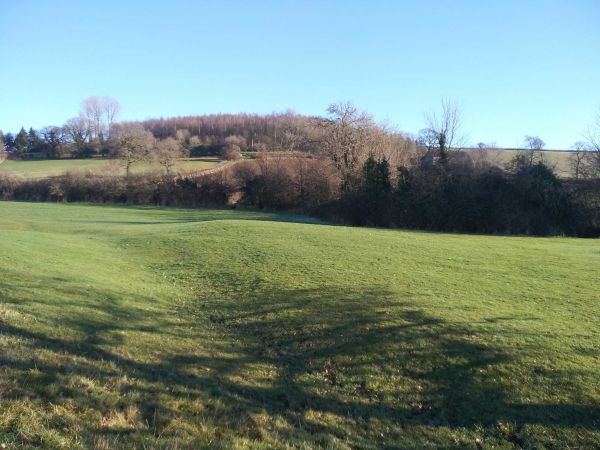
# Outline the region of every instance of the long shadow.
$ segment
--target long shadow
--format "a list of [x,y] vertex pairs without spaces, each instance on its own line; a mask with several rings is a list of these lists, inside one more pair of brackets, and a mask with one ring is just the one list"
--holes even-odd
[[[287,390],[297,391],[303,399],[320,400],[311,397],[297,380],[303,375],[324,367],[324,372],[334,372],[326,368],[328,361],[341,360],[336,367],[338,373],[332,384],[341,384],[345,371],[352,375],[358,363],[393,372],[395,368],[405,377],[425,384],[424,400],[429,403],[420,409],[415,419],[420,422],[472,427],[504,421],[594,428],[600,426],[600,405],[530,405],[510,402],[510,385],[494,382],[478,375],[484,371],[490,372],[498,365],[515,363],[512,356],[488,343],[474,343],[469,339],[473,335],[472,324],[447,321],[429,316],[408,303],[394,301],[395,294],[383,291],[349,292],[313,290],[278,293],[276,304],[254,306],[251,316],[244,304],[232,303],[228,311],[222,306],[223,316],[222,321],[228,330],[246,343],[246,352],[259,361],[276,365],[281,369],[279,383]],[[363,410],[369,416],[401,418],[412,405],[388,407],[384,402],[376,402]],[[319,406],[331,412],[341,413],[333,407],[330,398]],[[511,320],[503,316],[486,321]],[[342,410],[352,405],[352,401],[345,401]],[[554,377],[564,376],[567,385],[569,374],[558,374]]]
[[[280,439],[291,443],[295,434],[309,441],[315,436],[336,436],[354,447],[366,446],[365,435],[358,432],[350,436],[333,424],[311,418],[323,414],[333,415],[363,431],[374,420],[393,430],[378,443],[392,448],[406,425],[475,429],[503,422],[514,423],[516,431],[529,424],[597,431],[600,424],[600,406],[596,404],[535,404],[511,400],[511,383],[494,378],[497,367],[517,363],[510,354],[490,342],[473,341],[473,324],[452,322],[425,314],[408,299],[397,298],[399,294],[382,290],[354,291],[324,288],[320,289],[259,291],[242,297],[224,295],[200,300],[174,313],[184,318],[186,328],[210,328],[219,339],[210,343],[207,356],[184,352],[161,355],[159,361],[147,362],[133,356],[124,356],[109,349],[116,331],[140,330],[160,336],[170,324],[170,317],[158,316],[149,322],[137,320],[141,311],[132,311],[114,302],[93,304],[107,319],[98,322],[88,317],[71,317],[66,310],[63,326],[90,333],[86,338],[75,341],[31,329],[25,325],[0,321],[0,335],[16,338],[34,353],[42,351],[72,358],[67,365],[63,358],[31,360],[2,353],[0,366],[12,370],[13,389],[2,394],[4,399],[30,398],[32,390],[44,404],[70,403],[107,412],[101,396],[67,388],[49,392],[45,386],[79,375],[92,376],[103,385],[110,385],[117,376],[132,379],[121,391],[135,399],[151,435],[161,436],[172,421],[195,421],[163,402],[165,397],[183,402],[195,399],[203,401],[216,424],[253,439],[261,439],[261,428],[253,423],[252,415],[265,411],[272,417],[281,417],[289,426],[279,432]],[[33,384],[29,373],[34,369],[44,374]],[[253,376],[258,367],[264,380],[258,384]],[[568,384],[569,373],[554,373]],[[491,321],[510,321],[512,317],[497,317]],[[521,446],[521,438],[514,436],[512,443]],[[89,433],[103,433],[107,430],[95,429]],[[315,444],[326,446],[327,442],[319,441]]]

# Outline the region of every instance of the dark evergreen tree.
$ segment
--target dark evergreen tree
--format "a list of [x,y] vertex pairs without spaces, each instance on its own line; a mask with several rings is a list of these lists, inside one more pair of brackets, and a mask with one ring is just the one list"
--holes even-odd
[[7,150],[14,148],[15,142],[14,135],[13,137],[12,133],[9,132],[4,135],[4,143]]
[[362,196],[366,210],[365,212],[371,223],[375,225],[389,225],[390,208],[392,188],[390,177],[389,162],[384,158],[378,161],[371,155],[364,164],[363,169],[363,177]]
[[43,141],[42,145],[44,154],[48,158],[57,158],[59,155],[59,149],[63,141],[62,134],[60,128],[56,127],[47,127],[42,130]]
[[17,153],[21,156],[25,155],[27,153],[29,145],[29,141],[27,133],[23,127],[22,127],[16,137],[14,141],[14,147]]
[[43,151],[43,143],[38,134],[31,126],[27,134],[28,143],[27,144],[27,152],[30,154],[39,152]]

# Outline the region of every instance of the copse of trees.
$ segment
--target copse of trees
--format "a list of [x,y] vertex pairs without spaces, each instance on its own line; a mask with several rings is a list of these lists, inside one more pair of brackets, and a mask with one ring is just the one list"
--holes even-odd
[[443,231],[454,231],[509,234],[572,234],[576,232],[573,202],[562,184],[549,168],[540,162],[529,164],[511,164],[509,168],[503,169],[494,166],[477,167],[450,153],[447,164],[442,166],[425,161],[405,169],[398,182],[394,196],[393,221],[396,226]]
[[119,101],[110,97],[94,97],[83,100],[79,116],[69,120],[62,126],[49,126],[37,131],[31,128],[27,131],[23,128],[13,137],[12,133],[7,133],[5,141],[5,149],[14,159],[52,159],[68,157],[77,157],[82,158],[94,156],[100,154],[106,157],[109,152],[111,131],[116,122],[120,111]]
[[[460,150],[460,111],[449,102],[443,102],[440,115],[426,115],[427,127],[416,142],[420,145],[409,163],[397,166],[397,173],[390,171],[387,158],[370,156],[362,165],[362,172],[349,189],[342,189],[340,200],[332,203],[328,216],[355,225],[371,225],[449,231],[544,235],[548,234],[585,235],[598,235],[600,231],[600,187],[597,180],[590,179],[587,183],[574,185],[560,180],[540,155],[545,144],[539,137],[525,136],[526,150],[521,151],[504,167],[484,158],[476,152]],[[586,155],[592,162],[596,153],[589,151]],[[480,148],[487,149],[488,145],[482,143]],[[333,151],[331,157],[336,160],[337,154]],[[591,144],[586,144],[588,150],[592,150]]]
[[69,157],[82,158],[97,156],[119,158],[122,162],[128,176],[133,163],[148,160],[153,160],[163,167],[166,173],[170,172],[176,160],[189,154],[189,148],[200,143],[187,133],[177,133],[177,138],[157,139],[140,123],[116,123],[121,108],[119,102],[111,97],[100,97],[92,96],[83,101],[79,116],[68,120],[62,127],[50,126],[38,131],[31,128],[27,131],[23,127],[15,137],[10,132],[3,136],[2,153],[14,159],[53,159]]
[[416,151],[416,146],[413,141],[403,135],[375,122],[371,116],[355,107],[352,103],[344,102],[331,105],[327,110],[329,116],[316,120],[316,124],[319,131],[318,150],[317,154],[323,158],[331,161],[337,170],[342,192],[351,191],[359,184],[362,166],[370,156],[379,159],[385,158],[389,163],[396,166],[408,163],[412,153]]
[[[217,156],[226,160],[238,159],[243,151],[254,153],[264,151],[298,152],[315,155],[323,153],[323,145],[332,141],[324,138],[330,135],[334,125],[342,124],[342,129],[349,124],[338,120],[343,108],[352,109],[351,104],[331,106],[327,118],[300,115],[290,111],[265,115],[251,114],[214,114],[210,115],[154,119],[136,122],[160,141],[169,138],[176,140],[185,152],[191,156]],[[116,121],[121,109],[118,101],[110,97],[94,97],[83,100],[79,116],[70,119],[62,126],[47,127],[41,130],[22,130],[14,136],[8,132],[6,139],[6,148],[14,159],[86,158],[114,156],[118,146],[114,134],[121,124]],[[379,146],[414,145],[413,141],[400,133],[375,124],[369,119],[366,124],[370,134],[361,140],[359,145],[354,145],[352,152],[358,147],[365,147],[367,140],[374,145],[375,151],[379,152]],[[352,123],[353,134],[358,135],[360,124]],[[375,135],[379,135],[375,144]]]
[[447,161],[448,155],[448,151],[454,149],[461,149],[466,143],[466,135],[461,131],[462,123],[462,113],[457,103],[448,99],[443,99],[441,103],[441,112],[431,112],[425,115],[426,127],[420,131],[417,141],[420,146],[437,153],[437,157],[443,162]]
[[192,116],[169,118],[149,119],[142,122],[143,126],[150,131],[159,140],[170,136],[179,140],[186,134],[188,139],[195,139],[194,151],[199,155],[206,154],[217,155],[226,143],[226,139],[235,136],[241,140],[235,144],[250,151],[259,151],[258,147],[263,146],[270,150],[297,151],[310,151],[313,138],[313,131],[312,123],[315,118],[297,114],[292,111],[265,115],[251,114],[214,114],[199,116]]

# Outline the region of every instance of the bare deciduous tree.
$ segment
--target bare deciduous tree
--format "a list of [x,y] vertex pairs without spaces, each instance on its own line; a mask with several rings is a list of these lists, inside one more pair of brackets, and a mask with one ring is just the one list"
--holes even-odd
[[102,97],[92,96],[83,101],[81,107],[81,115],[87,119],[89,123],[90,133],[89,139],[95,141],[100,145],[102,145],[106,136],[110,137],[111,130],[116,119],[120,113],[121,109],[120,104],[117,100],[109,96]]
[[537,162],[543,162],[544,160],[542,151],[546,144],[539,136],[535,136],[525,135],[523,143],[523,148],[526,149],[522,153],[520,157],[529,164],[533,164]]
[[71,143],[75,145],[76,153],[81,153],[86,146],[91,133],[89,121],[84,116],[80,116],[75,118],[69,119],[63,127],[63,132]]
[[572,146],[573,151],[571,153],[569,157],[569,164],[571,168],[576,179],[586,176],[588,172],[586,165],[587,165],[590,154],[589,148],[587,142],[578,141]]
[[220,157],[224,160],[230,161],[237,160],[241,159],[241,149],[238,145],[231,143],[226,143],[223,147],[220,153]]
[[418,146],[426,149],[430,151],[438,149],[439,145],[439,137],[437,133],[429,128],[425,128],[420,130],[416,139],[416,142]]
[[[360,110],[350,102],[343,102],[330,105],[327,111],[330,116],[324,119],[317,119],[319,133],[320,151],[324,157],[332,161],[338,172],[341,181],[340,185],[341,191],[348,191],[354,187],[359,179],[362,166],[369,156],[373,156],[377,160],[386,160],[394,167],[407,166],[416,151],[414,142],[387,124],[375,122],[369,114]],[[313,147],[311,143],[302,146],[307,149]],[[309,136],[305,129],[301,134]]]
[[596,114],[594,123],[588,127],[584,133],[584,135],[589,153],[587,158],[589,165],[590,175],[598,177],[600,174],[600,107]]
[[359,171],[361,165],[368,155],[368,148],[369,134],[375,124],[371,116],[365,112],[359,111],[351,102],[343,102],[330,105],[327,111],[330,117],[320,120],[319,124],[324,128],[322,147],[326,157],[332,160],[340,174],[342,191],[350,190]]
[[525,148],[532,150],[541,151],[546,145],[546,144],[540,137],[536,136],[534,136],[526,135],[524,139],[524,144]]
[[109,138],[113,127],[115,121],[120,114],[121,108],[119,101],[109,96],[105,96],[101,100],[108,133]]
[[133,164],[137,162],[149,159],[150,151],[154,145],[154,138],[152,134],[144,129],[143,125],[136,123],[125,123],[114,127],[114,143],[116,156],[121,159],[126,170],[126,174],[129,178],[130,173],[130,169]]
[[498,149],[496,142],[491,142],[487,143],[483,142],[479,142],[476,147],[476,148],[468,151],[470,157],[471,156],[474,167],[479,169],[483,169],[491,167],[502,167],[502,158]]
[[284,121],[280,140],[281,150],[293,152],[300,148],[303,144],[306,138],[305,122],[298,120],[297,114],[292,111],[287,111],[285,115],[282,117]]
[[172,167],[176,164],[178,159],[184,157],[184,151],[180,142],[173,138],[169,137],[165,139],[160,140],[155,143],[153,154],[153,158],[160,166],[164,168],[166,175],[170,175]]
[[96,141],[101,145],[103,138],[103,127],[104,111],[101,99],[96,96],[92,96],[85,99],[82,103],[81,108],[82,116],[86,118],[89,123],[90,133],[89,137],[90,141]]
[[441,103],[441,111],[438,113],[432,112],[425,115],[426,127],[421,133],[427,145],[431,150],[435,149],[439,152],[439,156],[442,161],[446,161],[448,150],[455,149],[460,149],[465,146],[466,136],[461,132],[462,124],[462,113],[457,103],[447,99],[443,99]]
[[61,127],[52,126],[48,126],[41,130],[41,134],[44,143],[43,147],[46,151],[46,157],[51,158],[57,158],[61,156],[61,149],[63,146],[65,140],[64,129]]
[[403,166],[407,164],[410,158],[410,146],[407,146],[406,138],[398,132],[386,124],[376,124],[367,130],[366,142],[368,153],[374,157],[378,161],[385,159],[395,167]]
[[593,124],[587,127],[586,131],[584,132],[584,136],[587,142],[591,148],[591,150],[600,152],[600,107],[596,114],[595,120]]
[[181,146],[188,147],[190,139],[191,139],[191,134],[189,130],[185,129],[178,129],[175,133],[175,139],[180,142]]

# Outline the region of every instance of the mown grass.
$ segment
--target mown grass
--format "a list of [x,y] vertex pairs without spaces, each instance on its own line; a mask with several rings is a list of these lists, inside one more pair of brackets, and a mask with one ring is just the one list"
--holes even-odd
[[244,211],[164,209],[0,202],[0,442],[11,448],[492,448],[597,448],[600,444],[600,241],[591,240],[470,236],[351,228],[293,222],[296,217]]
[[[95,158],[91,159],[72,159],[50,160],[6,160],[0,164],[0,174],[8,174],[20,176],[27,178],[43,178],[60,175],[68,171],[75,171],[94,170],[111,168],[117,172],[124,174],[125,170],[118,160],[108,159]],[[172,170],[184,172],[207,168],[211,167],[219,162],[215,157],[200,157],[198,158],[185,158],[178,161]],[[153,170],[161,170],[160,165],[149,162],[139,162],[132,166],[132,173],[141,173]]]

